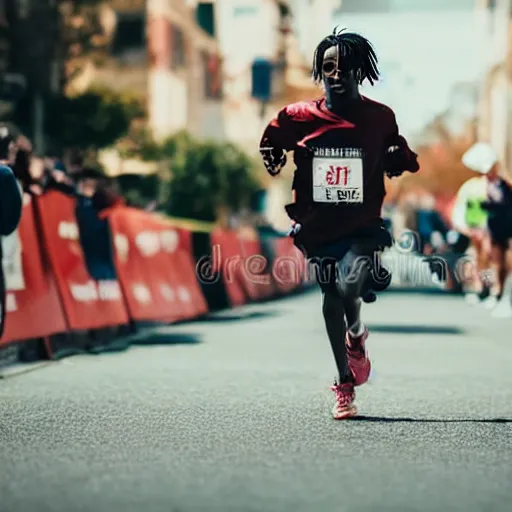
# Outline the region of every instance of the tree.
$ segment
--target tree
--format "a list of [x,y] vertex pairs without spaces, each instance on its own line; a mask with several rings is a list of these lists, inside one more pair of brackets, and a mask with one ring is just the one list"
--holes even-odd
[[6,17],[9,25],[11,48],[11,67],[14,72],[22,74],[28,83],[25,97],[18,104],[13,121],[34,138],[36,149],[42,151],[46,150],[45,137],[45,130],[47,114],[46,107],[51,98],[62,94],[68,81],[81,70],[86,57],[94,56],[105,49],[107,44],[100,18],[101,0],[5,0]]
[[260,187],[254,175],[254,164],[250,158],[233,144],[212,142],[202,142],[190,139],[187,144],[183,144],[177,150],[172,160],[170,171],[169,193],[165,210],[171,215],[205,221],[214,221],[218,219],[221,211],[225,210],[235,212],[249,205],[252,196]]
[[130,97],[124,97],[106,88],[93,88],[82,95],[71,98],[60,96],[51,99],[48,104],[48,113],[46,127],[46,132],[56,147],[68,149],[76,148],[95,151],[112,145],[121,137],[128,133],[131,120],[141,114],[141,107],[136,100]]
[[98,59],[104,56],[108,46],[108,39],[101,21],[101,7],[103,2],[99,0],[62,0],[59,4],[59,18],[60,24],[59,53],[64,64],[63,75],[64,84],[68,82],[81,72],[86,62],[90,59]]
[[134,206],[144,208],[155,201],[155,199],[158,195],[160,183],[157,175],[123,174],[117,177],[116,181],[119,187],[121,193],[129,203]]
[[197,140],[185,131],[180,131],[160,143],[154,141],[149,132],[143,130],[133,133],[123,141],[121,153],[126,158],[139,158],[145,161],[156,161],[160,163],[158,195],[158,200],[168,214],[179,217],[195,219],[208,222],[218,220],[221,211],[237,212],[243,208],[249,207],[254,194],[261,189],[261,185],[256,177],[258,168],[256,162],[235,144]]

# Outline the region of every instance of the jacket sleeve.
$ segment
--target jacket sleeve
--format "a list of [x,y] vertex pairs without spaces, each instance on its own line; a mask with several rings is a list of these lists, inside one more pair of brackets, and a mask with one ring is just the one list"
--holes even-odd
[[268,173],[273,176],[278,175],[287,162],[286,152],[292,150],[295,146],[293,122],[288,115],[285,108],[280,111],[276,117],[272,119],[265,129],[261,138],[259,150]]
[[459,190],[456,197],[455,203],[452,210],[451,215],[451,221],[454,229],[463,234],[465,234],[468,232],[469,228],[466,221],[467,205],[468,200],[469,196],[468,191],[468,186],[464,183]]
[[7,236],[14,232],[18,226],[21,218],[23,201],[20,187],[13,173],[9,167],[4,166],[0,166],[0,236]]
[[419,171],[418,155],[410,149],[406,139],[400,134],[394,113],[390,111],[390,133],[385,142],[384,169],[386,174],[389,178],[401,176],[406,171],[413,173]]

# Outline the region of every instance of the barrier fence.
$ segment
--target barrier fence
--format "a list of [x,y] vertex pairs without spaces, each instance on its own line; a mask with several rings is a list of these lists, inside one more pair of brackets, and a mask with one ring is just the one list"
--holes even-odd
[[192,232],[177,226],[168,218],[129,207],[117,206],[99,216],[93,215],[84,198],[74,198],[55,191],[36,197],[25,195],[22,219],[16,233],[12,235],[11,250],[4,253],[3,269],[6,280],[6,323],[4,335],[0,341],[0,349],[15,342],[45,340],[52,336],[65,336],[71,340],[80,333],[127,325],[136,326],[144,322],[170,323],[197,318],[223,307],[234,307],[287,294],[311,282],[305,274],[305,261],[290,238],[276,237],[263,245],[256,232],[239,232],[217,229],[208,234]]

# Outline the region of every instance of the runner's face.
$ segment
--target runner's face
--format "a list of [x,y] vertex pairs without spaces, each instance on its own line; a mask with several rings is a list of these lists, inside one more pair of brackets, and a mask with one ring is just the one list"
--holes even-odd
[[354,92],[357,92],[358,86],[353,70],[344,66],[343,57],[340,53],[339,46],[333,46],[326,50],[324,54],[322,69],[323,79],[326,90],[338,95],[353,95]]

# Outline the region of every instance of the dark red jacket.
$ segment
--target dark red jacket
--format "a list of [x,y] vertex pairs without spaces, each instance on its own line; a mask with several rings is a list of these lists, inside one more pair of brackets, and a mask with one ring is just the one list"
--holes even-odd
[[[416,154],[410,150],[406,141],[400,134],[393,111],[387,106],[364,97],[341,118],[326,109],[324,98],[307,102],[301,102],[289,105],[281,110],[265,129],[260,144],[260,151],[268,172],[275,177],[286,163],[286,152],[293,151],[296,168],[293,185],[297,202],[286,207],[289,217],[303,225],[297,237],[304,245],[320,245],[332,242],[380,220],[382,206],[385,194],[384,176],[397,176],[406,171],[415,172],[419,169]],[[318,192],[313,192],[313,159],[319,155],[330,155],[335,153],[347,157],[355,157],[362,162],[362,183],[358,198],[350,200],[359,202],[346,202],[343,196],[338,203],[318,202]],[[388,154],[389,147],[398,147],[397,151]]]

